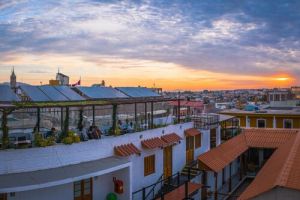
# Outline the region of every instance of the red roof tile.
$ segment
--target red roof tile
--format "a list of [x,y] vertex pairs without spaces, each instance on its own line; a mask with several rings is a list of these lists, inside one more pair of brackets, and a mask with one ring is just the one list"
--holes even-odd
[[150,149],[161,148],[167,145],[163,140],[158,137],[154,137],[156,138],[152,138],[144,140],[141,142],[143,147]]
[[119,146],[115,146],[114,149],[116,155],[124,157],[129,156],[135,154],[141,155],[140,154],[141,152],[134,144],[130,143],[128,144],[124,144]]
[[198,158],[199,161],[206,166],[211,170],[217,172],[221,171],[222,169],[228,165],[244,152],[248,149],[248,147],[246,143],[244,134],[240,134],[215,148],[205,153],[200,155]]
[[201,134],[199,130],[194,128],[190,128],[190,129],[185,130],[185,136],[195,136]]
[[183,139],[175,133],[170,133],[172,134],[168,134],[161,137],[162,140],[169,145],[171,145],[180,141],[181,140]]
[[286,142],[277,149],[263,167],[259,172],[256,177],[253,181],[240,196],[239,199],[249,199],[253,198],[274,188],[278,186],[293,189],[300,190],[300,180],[299,182],[300,174],[300,133],[293,136]]
[[269,128],[263,129],[256,128],[252,128],[250,129],[244,129],[243,132],[245,134],[246,138],[247,145],[250,147],[261,148],[277,148],[282,144],[284,143],[292,137],[298,132],[298,130],[292,129],[267,129]]

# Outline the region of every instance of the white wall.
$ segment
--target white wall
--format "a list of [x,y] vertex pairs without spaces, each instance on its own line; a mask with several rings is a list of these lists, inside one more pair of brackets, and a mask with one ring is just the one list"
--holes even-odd
[[130,168],[128,167],[111,173],[110,173],[97,177],[96,176],[93,180],[93,199],[98,200],[96,199],[101,199],[105,200],[108,193],[114,192],[114,188],[113,177],[115,177],[118,179],[123,181],[124,190],[124,194],[117,194],[119,200],[126,200],[130,199],[131,192],[130,187]]
[[[0,151],[0,170],[0,174],[15,173],[39,170],[60,167],[99,159],[109,157],[114,155],[114,147],[122,144],[133,143],[140,149],[142,149],[141,145],[141,141],[149,138],[162,136],[164,130],[164,134],[172,133],[174,132],[184,138],[183,130],[184,130],[192,127],[192,123],[183,123],[185,124],[170,125],[166,127],[155,129],[119,136],[117,137],[111,136],[98,140],[91,140],[70,145],[59,144],[54,146],[43,148],[15,149],[11,149]],[[95,151],[95,149],[99,149],[99,151]]]
[[42,189],[30,191],[22,192],[15,193],[15,196],[13,197],[10,196],[10,194],[8,194],[8,200],[54,200],[65,200],[69,199],[72,200],[73,198],[73,184],[69,183],[71,184],[67,184],[53,187],[49,188]]

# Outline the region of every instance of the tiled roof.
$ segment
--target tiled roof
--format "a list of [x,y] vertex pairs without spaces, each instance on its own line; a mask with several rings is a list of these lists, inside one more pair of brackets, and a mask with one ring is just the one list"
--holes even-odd
[[199,161],[211,170],[217,172],[221,171],[222,169],[228,165],[240,155],[248,149],[248,147],[246,143],[244,134],[239,135],[211,150],[205,153],[200,155],[198,158]]
[[114,149],[116,155],[124,157],[129,156],[135,154],[141,155],[140,154],[141,152],[134,144],[130,143],[128,144],[124,144],[119,146],[115,146]]
[[250,199],[255,197],[263,193],[271,190],[276,187],[284,187],[292,189],[300,190],[300,155],[300,134],[292,136],[288,141],[277,149],[259,172],[256,177],[253,181],[240,196],[239,199]]
[[184,131],[185,132],[185,136],[195,136],[201,134],[199,130],[195,128],[191,128]]
[[168,134],[161,137],[162,140],[169,145],[171,145],[178,142],[182,139],[180,136],[175,133],[170,133],[172,134]]
[[163,147],[167,145],[163,140],[158,137],[154,137],[156,138],[152,138],[141,141],[143,147],[145,148],[152,149],[159,148]]
[[[181,185],[181,186],[166,194],[164,197],[165,200],[180,200],[185,199],[185,185]],[[188,182],[188,195],[190,195],[198,190],[202,188],[203,185],[201,184],[196,183]],[[161,200],[161,198],[157,198],[156,200]]]
[[259,172],[253,182],[249,186],[241,195],[239,198],[241,200],[253,198],[276,187],[284,187],[292,189],[300,190],[300,130],[292,129],[262,129],[252,128],[250,129],[244,129],[242,133],[239,135],[211,150],[199,156],[198,159],[203,166],[212,171],[218,172],[228,165],[240,155],[249,148],[253,147],[256,148],[276,148],[274,153]]
[[243,132],[245,134],[246,138],[247,145],[250,147],[263,148],[277,148],[282,144],[284,143],[292,137],[298,132],[298,130],[292,129],[267,129],[269,128],[263,129],[256,128],[252,128],[250,129],[244,129]]

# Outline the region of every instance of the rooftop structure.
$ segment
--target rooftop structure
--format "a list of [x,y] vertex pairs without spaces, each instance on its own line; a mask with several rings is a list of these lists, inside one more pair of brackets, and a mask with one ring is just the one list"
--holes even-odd
[[[238,199],[250,199],[260,197],[270,198],[270,192],[274,191],[272,198],[287,197],[286,195],[291,195],[295,198],[300,196],[300,185],[297,178],[300,173],[298,154],[300,154],[300,130],[295,129],[291,130],[281,129],[251,129],[246,129],[239,135],[231,139],[217,147],[199,156],[198,158],[201,169],[208,171],[213,171],[216,175],[221,172],[224,177],[224,169],[237,159],[240,159],[241,171],[242,175],[245,167],[241,157],[244,156],[245,152],[250,150],[250,148],[260,148],[275,149],[275,151],[259,172],[252,182],[239,197]],[[295,190],[298,192],[292,194],[287,191],[283,193],[280,191],[275,192],[278,187],[288,189]],[[217,185],[214,191],[215,191],[215,199],[218,195]],[[216,177],[215,181],[217,181],[217,175]]]

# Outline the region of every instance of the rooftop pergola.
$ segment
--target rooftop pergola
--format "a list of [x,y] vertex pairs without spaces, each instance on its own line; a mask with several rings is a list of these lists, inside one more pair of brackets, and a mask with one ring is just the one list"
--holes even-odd
[[[5,148],[8,138],[7,116],[14,111],[25,109],[36,109],[37,116],[36,129],[38,132],[40,129],[40,117],[41,109],[48,108],[60,108],[61,115],[69,116],[69,108],[78,108],[82,109],[86,107],[92,107],[92,116],[93,124],[95,124],[95,106],[112,106],[112,132],[116,134],[117,118],[117,110],[119,105],[134,104],[134,121],[137,122],[137,104],[144,104],[145,118],[145,123],[149,125],[148,128],[153,128],[153,114],[154,108],[153,104],[160,102],[174,101],[174,99],[164,97],[154,92],[150,89],[141,87],[121,87],[117,88],[105,87],[78,87],[72,88],[65,86],[20,86],[18,96],[11,90],[9,86],[0,86],[1,95],[0,96],[0,112],[2,112],[2,123],[3,139],[2,143]],[[148,111],[147,104],[150,104],[150,116],[145,115]],[[68,131],[68,121],[65,121],[66,124],[64,132]],[[177,99],[179,104],[180,106],[180,99]]]

